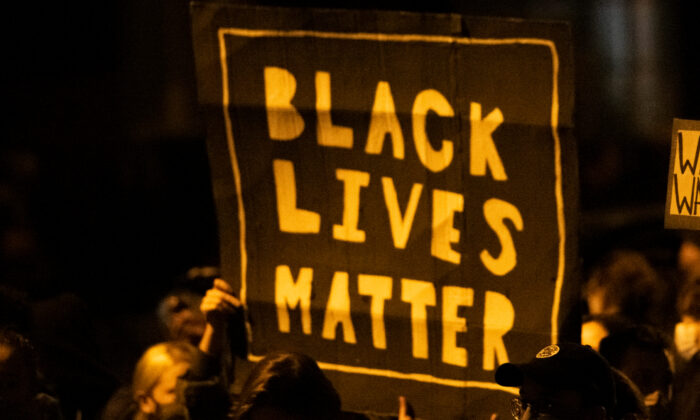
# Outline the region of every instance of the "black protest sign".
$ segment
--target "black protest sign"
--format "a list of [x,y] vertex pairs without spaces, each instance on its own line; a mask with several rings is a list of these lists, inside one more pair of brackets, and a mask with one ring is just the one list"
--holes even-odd
[[674,119],[671,140],[671,147],[665,215],[665,228],[700,230],[700,214],[698,206],[700,202],[700,171],[698,167],[698,159],[700,155],[700,121],[678,119]]
[[256,360],[272,349],[293,349],[313,356],[339,389],[346,409],[395,412],[397,395],[406,395],[422,418],[448,418],[507,410],[513,391],[494,384],[493,372],[500,363],[528,361],[541,347],[560,339],[564,319],[572,313],[578,287],[573,276],[576,248],[577,185],[575,148],[571,136],[573,92],[569,31],[567,25],[409,13],[247,8],[194,3],[192,11],[200,100],[207,110],[209,146],[220,227],[222,271],[246,304],[251,327],[250,360]]

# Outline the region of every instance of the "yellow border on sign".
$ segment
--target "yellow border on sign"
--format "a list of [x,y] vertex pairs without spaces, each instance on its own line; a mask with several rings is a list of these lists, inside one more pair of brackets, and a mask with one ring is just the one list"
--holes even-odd
[[[420,382],[436,384],[458,388],[477,388],[502,391],[515,395],[519,395],[519,389],[512,387],[506,387],[490,382],[449,379],[436,377],[428,374],[410,373],[401,372],[384,369],[380,369],[334,364],[319,361],[317,363],[322,370],[331,370],[346,373],[361,374],[389,378],[393,379],[410,380]],[[255,362],[261,360],[263,356],[249,354],[248,361]]]
[[[559,59],[555,43],[550,40],[534,38],[475,39],[440,35],[366,33],[347,33],[301,30],[276,30],[233,28],[220,28],[218,32],[223,90],[222,106],[225,123],[227,140],[238,201],[238,214],[240,234],[241,274],[240,298],[245,306],[247,299],[247,261],[245,211],[243,203],[240,170],[237,158],[231,122],[228,110],[230,104],[229,91],[228,70],[225,39],[226,35],[254,38],[309,38],[396,42],[453,43],[465,45],[507,45],[520,44],[546,46],[552,54],[553,80],[551,115],[551,127],[554,140],[555,178],[555,192],[559,238],[558,265],[551,318],[551,342],[555,345],[558,341],[558,325],[559,309],[564,278],[565,254],[565,241],[566,237],[561,172],[561,146],[558,132],[559,102],[558,77],[559,73]],[[457,380],[441,378],[426,374],[408,373],[387,370],[318,362],[322,369],[431,383],[462,388],[473,387],[517,393],[513,388],[504,387],[490,382]],[[248,358],[253,362],[262,358],[251,353]]]

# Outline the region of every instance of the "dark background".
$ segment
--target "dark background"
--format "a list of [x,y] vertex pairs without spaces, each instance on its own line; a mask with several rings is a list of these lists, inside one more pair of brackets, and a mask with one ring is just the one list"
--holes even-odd
[[[84,351],[88,346],[96,361],[118,377],[128,375],[134,355],[156,339],[150,317],[159,298],[192,266],[218,265],[218,244],[202,114],[197,104],[188,4],[185,0],[157,1],[14,3],[6,7],[3,29],[4,129],[0,151],[0,283],[21,289],[34,304],[68,294],[81,310],[66,322],[85,333],[73,343]],[[662,229],[672,118],[700,119],[700,42],[692,2],[654,0],[566,1],[433,1],[413,7],[407,2],[341,2],[299,1],[286,4],[462,13],[470,15],[566,20],[572,24],[576,73],[576,132],[580,162],[581,218],[581,259],[583,271],[610,247],[627,246],[643,250],[663,270],[673,269],[677,240],[676,232]],[[279,1],[254,4],[285,4]]]

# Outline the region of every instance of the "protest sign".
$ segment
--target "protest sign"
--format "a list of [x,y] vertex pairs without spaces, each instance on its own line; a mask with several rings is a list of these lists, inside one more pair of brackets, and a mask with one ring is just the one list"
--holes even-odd
[[194,2],[192,16],[200,101],[207,114],[209,147],[220,231],[222,272],[246,304],[250,325],[249,359],[256,360],[272,349],[291,349],[312,355],[339,389],[345,409],[395,413],[397,395],[406,395],[421,418],[488,418],[489,412],[507,413],[513,391],[494,384],[493,372],[500,363],[528,361],[539,349],[562,338],[562,327],[577,301],[576,264],[577,173],[575,148],[572,137],[573,75],[569,28],[564,24],[391,12],[238,7]]
[[674,119],[673,123],[666,204],[664,223],[667,228],[700,230],[700,214],[698,210],[700,185],[698,181],[700,174],[698,167],[698,158],[700,154],[700,121],[678,119]]

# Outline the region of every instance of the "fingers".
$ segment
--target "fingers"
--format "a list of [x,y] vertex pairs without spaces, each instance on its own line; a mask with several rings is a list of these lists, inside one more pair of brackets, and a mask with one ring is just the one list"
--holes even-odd
[[203,301],[200,308],[207,318],[208,319],[211,314],[214,313],[230,314],[234,313],[235,309],[229,305],[219,301],[220,302],[207,301]]
[[200,308],[205,314],[212,311],[216,311],[228,313],[234,313],[241,305],[240,301],[232,295],[217,289],[208,290],[201,303]]
[[216,289],[220,290],[229,294],[233,294],[234,292],[232,288],[227,282],[222,279],[218,278],[215,278],[213,284],[213,288]]
[[225,285],[228,290],[221,289],[222,284],[215,283],[214,288],[210,289],[206,292],[205,298],[217,299],[222,300],[227,302],[231,305],[235,307],[241,306],[240,300],[233,295],[230,286],[222,280],[218,280]]

